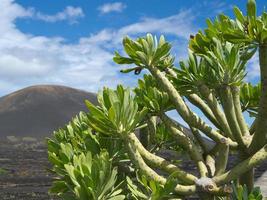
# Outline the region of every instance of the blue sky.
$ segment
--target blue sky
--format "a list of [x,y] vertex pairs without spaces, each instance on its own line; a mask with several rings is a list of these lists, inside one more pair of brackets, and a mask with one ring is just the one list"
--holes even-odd
[[[81,37],[87,36],[91,34],[96,34],[103,29],[107,29],[109,28],[114,29],[138,22],[144,18],[148,17],[153,18],[164,18],[172,15],[176,15],[179,11],[193,9],[197,10],[200,7],[208,7],[201,3],[197,4],[193,7],[194,1],[169,1],[163,4],[161,0],[139,1],[138,0],[132,1],[121,1],[120,11],[111,11],[101,15],[101,6],[118,3],[113,1],[98,1],[80,0],[66,1],[60,0],[55,2],[51,0],[45,1],[41,1],[31,0],[27,1],[23,0],[17,0],[18,3],[25,7],[32,7],[40,12],[52,15],[62,10],[66,7],[70,5],[77,8],[78,7],[82,8],[84,15],[75,26],[69,26],[69,24],[64,22],[51,24],[52,23],[44,23],[30,19],[26,20],[20,20],[17,24],[20,29],[24,31],[36,34],[43,34],[51,36],[59,35],[71,41],[76,41]],[[224,4],[219,3],[218,9],[220,9]],[[198,20],[198,24],[202,24],[204,20]],[[214,5],[216,9],[218,5]]]
[[[114,64],[112,60],[114,50],[122,51],[121,40],[126,35],[133,37],[141,36],[148,32],[158,35],[163,34],[173,45],[173,52],[177,58],[177,62],[181,59],[185,59],[187,55],[187,41],[190,34],[194,34],[199,29],[205,27],[205,21],[207,17],[213,18],[221,12],[232,15],[232,5],[238,5],[244,12],[246,1],[216,0],[212,1],[204,0],[188,0],[184,1],[178,0],[128,0],[122,1],[79,0],[0,0],[0,72],[1,96],[21,88],[37,84],[59,84],[96,92],[105,85],[113,87],[120,83],[134,87],[138,76],[119,74],[120,67]],[[258,80],[258,59],[254,57],[248,67],[248,80],[253,81]],[[258,0],[258,9],[262,10],[266,1]]]

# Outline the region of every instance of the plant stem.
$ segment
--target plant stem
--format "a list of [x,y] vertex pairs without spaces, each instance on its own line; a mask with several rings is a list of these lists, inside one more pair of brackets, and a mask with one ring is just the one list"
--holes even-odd
[[212,179],[214,180],[216,184],[221,185],[229,182],[238,178],[243,174],[257,165],[258,165],[267,159],[267,145],[266,145],[263,147],[254,154],[245,160],[235,166],[235,167],[221,175],[217,176],[216,176]]
[[242,185],[246,185],[248,189],[249,193],[250,192],[253,190],[254,186],[254,168],[253,168],[249,170],[245,173],[240,176],[239,183]]
[[[129,155],[136,166],[136,167],[140,169],[142,173],[150,179],[162,185],[163,185],[166,183],[166,179],[158,174],[152,169],[148,166],[142,158],[139,152],[135,146],[125,138],[125,145],[127,146]],[[194,185],[186,186],[178,184],[177,184],[174,190],[175,190],[176,193],[182,195],[191,195],[195,193],[196,191],[196,186]]]
[[210,177],[213,177],[215,173],[216,170],[215,165],[215,161],[214,156],[210,155],[207,155],[206,158],[206,162],[207,168],[209,172]]
[[216,176],[221,174],[224,173],[227,165],[229,153],[229,145],[226,143],[222,143],[218,145],[220,145],[220,150],[218,151],[218,155],[216,161],[216,165],[215,163],[216,169],[215,174]]
[[191,103],[200,109],[207,118],[219,129],[222,130],[222,129],[216,118],[209,107],[206,104],[197,94],[190,94],[185,97],[191,102],[189,103]]
[[199,170],[201,177],[205,177],[208,175],[208,171],[203,159],[203,151],[200,145],[195,142],[178,129],[177,129],[175,125],[165,114],[161,114],[160,117],[166,126],[169,130],[171,134],[175,137],[181,146],[182,148],[187,150],[191,158],[196,164]]
[[256,120],[256,130],[251,144],[249,149],[251,153],[254,153],[264,145],[266,144],[267,124],[267,44],[260,44],[259,47],[259,59],[261,78],[261,95],[259,105],[258,114]]
[[139,130],[140,137],[140,141],[145,148],[148,148],[149,144],[150,136],[148,132],[148,127],[146,127]]
[[250,135],[253,135],[255,133],[256,129],[257,120],[255,118],[251,126],[250,127],[250,131],[249,129]]
[[199,196],[201,200],[215,200],[215,196],[211,194],[207,193],[200,193]]
[[204,97],[216,118],[222,128],[222,130],[226,135],[232,139],[233,139],[232,133],[228,123],[226,119],[225,115],[222,111],[216,98],[214,95],[206,85],[202,84],[198,87],[202,96]]
[[[254,186],[254,168],[252,168],[240,176],[239,180],[239,184],[242,185],[246,185],[249,191],[249,192],[253,190]],[[241,152],[240,151],[239,159],[240,157],[240,162],[241,162],[246,159],[247,155],[246,155]]]
[[243,140],[241,131],[237,120],[235,111],[235,107],[231,90],[230,86],[225,85],[227,86],[221,86],[220,91],[221,95],[220,96],[224,110],[226,116],[230,127],[231,127],[231,130],[235,139],[243,150],[244,151],[246,150],[246,146],[244,140]]
[[217,131],[214,130],[209,126],[198,116],[190,110],[178,92],[174,87],[170,81],[166,78],[160,70],[155,67],[149,67],[149,69],[151,73],[158,81],[163,89],[167,92],[177,111],[186,122],[191,126],[199,129],[200,130],[209,137],[215,141],[220,142],[221,139],[225,139],[230,141],[229,142],[230,146],[237,146],[237,143],[232,141],[230,138],[227,138],[222,135]]
[[[146,164],[137,148],[134,143],[133,140],[129,140],[125,135],[124,142],[128,150],[129,155],[132,159],[133,163],[137,166],[136,167],[140,169],[142,173],[150,179],[162,185],[166,184],[167,179],[162,176],[158,174]],[[207,178],[213,183],[205,183],[204,181],[204,185],[199,185],[201,186],[200,191],[198,190],[196,185],[185,185],[177,184],[174,189],[174,192],[181,195],[191,195],[196,193],[197,192],[205,192],[216,195],[224,195],[230,192],[224,187],[217,187],[217,186],[212,180],[212,179]]]
[[233,97],[233,101],[235,108],[236,118],[239,124],[241,130],[241,134],[245,136],[249,136],[250,135],[249,131],[248,126],[243,115],[240,102],[240,88],[236,86],[232,86],[234,87],[231,87]]
[[150,143],[153,143],[155,141],[155,137],[157,129],[157,121],[158,117],[156,116],[150,116],[148,120],[147,121],[148,126],[147,126],[149,133],[148,133],[150,136]]
[[165,171],[169,173],[178,172],[176,176],[177,176],[178,179],[187,184],[194,184],[197,177],[196,177],[193,175],[182,170],[175,165],[166,160],[165,159],[158,156],[149,152],[149,151],[144,148],[134,133],[130,133],[127,137],[130,142],[137,148],[141,155],[146,160],[150,163],[156,167]]
[[199,129],[193,128],[195,127],[190,127],[192,133],[195,137],[197,141],[201,147],[203,151],[204,154],[207,154],[209,150],[209,147],[205,142],[202,135],[201,134],[198,130]]

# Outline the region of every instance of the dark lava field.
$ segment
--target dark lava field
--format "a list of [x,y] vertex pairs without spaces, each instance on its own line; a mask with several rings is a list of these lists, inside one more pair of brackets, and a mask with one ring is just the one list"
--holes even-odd
[[[48,170],[51,166],[47,158],[47,151],[45,143],[37,140],[32,141],[29,138],[25,141],[19,140],[21,141],[0,140],[0,200],[58,200],[58,198],[48,195],[48,190],[51,185],[53,179],[52,175]],[[267,194],[267,162],[266,162],[256,169],[255,177],[257,185],[260,185],[265,197]],[[195,167],[191,162],[187,161],[183,163],[182,168],[193,173],[195,172]],[[168,159],[168,157],[173,157],[169,153],[165,152],[162,156]],[[235,159],[232,157],[230,165],[233,165]]]
[[49,200],[47,199],[53,200],[58,198],[49,196],[47,193],[48,189],[51,185],[52,180],[52,176],[47,170],[50,166],[47,157],[47,151],[46,147],[43,142],[9,142],[1,140],[0,145],[0,199],[3,200]]

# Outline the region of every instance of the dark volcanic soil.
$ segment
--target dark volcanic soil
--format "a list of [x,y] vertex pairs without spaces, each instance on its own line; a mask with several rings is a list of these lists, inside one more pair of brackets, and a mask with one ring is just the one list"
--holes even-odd
[[[37,85],[19,90],[8,95],[0,97],[0,200],[42,200],[55,199],[47,194],[48,189],[51,185],[52,179],[51,175],[46,171],[50,166],[47,157],[47,150],[44,144],[36,141],[30,142],[11,142],[15,139],[29,136],[43,140],[46,136],[50,136],[53,131],[65,125],[74,116],[81,111],[88,111],[84,102],[86,98],[96,105],[96,95],[92,93],[64,86],[50,85]],[[13,136],[8,144],[5,140],[6,136]]]
[[0,138],[11,135],[22,137],[23,136],[29,136],[43,138],[50,135],[55,130],[69,122],[73,117],[81,111],[87,111],[85,104],[85,98],[96,104],[96,94],[64,86],[50,85],[36,85],[38,86],[33,86],[22,89],[0,98]]
[[[48,161],[47,156],[47,151],[46,147],[43,142],[18,142],[14,143],[1,140],[0,143],[0,200],[58,200],[58,198],[54,197],[48,195],[48,190],[51,185],[53,179],[52,175],[47,170],[51,166]],[[257,168],[255,176],[256,176],[258,186],[261,186],[262,191],[266,196],[267,190],[267,173],[265,172],[267,168],[267,161]],[[186,161],[183,165],[184,170],[194,173],[195,171],[195,167],[193,163]],[[161,155],[167,158],[171,156],[166,152]],[[231,159],[231,163],[234,164],[234,159]],[[259,179],[257,178],[262,177]]]
[[47,159],[47,150],[44,144],[40,143],[20,143],[14,144],[1,141],[0,144],[0,168],[5,170],[5,172],[0,173],[0,199],[3,200],[52,200],[57,198],[51,197],[47,194],[48,189],[51,185],[52,178],[50,172],[49,174],[47,170],[50,166]]

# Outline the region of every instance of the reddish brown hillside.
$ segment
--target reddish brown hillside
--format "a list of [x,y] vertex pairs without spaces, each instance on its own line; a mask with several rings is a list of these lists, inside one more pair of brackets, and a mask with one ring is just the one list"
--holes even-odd
[[94,103],[96,102],[96,95],[88,92],[63,86],[45,85],[41,85],[39,86],[34,86],[23,89],[0,98],[0,137],[9,135],[43,137],[51,135],[52,131],[62,126],[70,120],[75,115],[81,111],[87,110],[84,103],[84,99],[88,99]]

